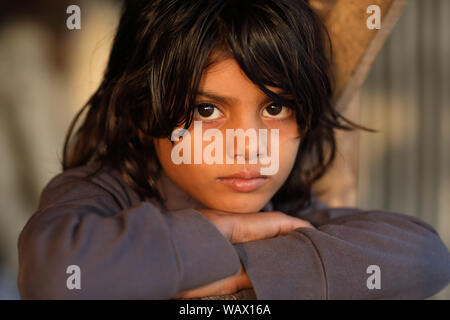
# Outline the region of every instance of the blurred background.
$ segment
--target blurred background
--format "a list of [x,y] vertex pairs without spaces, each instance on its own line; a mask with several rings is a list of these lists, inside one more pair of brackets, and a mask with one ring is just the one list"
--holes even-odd
[[[51,178],[60,172],[63,142],[71,120],[99,84],[119,18],[120,0],[71,1],[59,0],[0,1],[0,108],[0,299],[20,299],[16,283],[18,263],[17,258],[17,238],[24,225],[36,209],[41,191]],[[450,36],[450,0],[409,0],[404,12],[374,65],[364,85],[355,99],[359,109],[351,119],[380,131],[376,133],[360,132],[352,145],[358,155],[356,164],[357,170],[355,194],[350,202],[360,208],[381,209],[403,213],[421,218],[436,228],[446,245],[450,248]],[[68,30],[66,26],[67,6],[77,4],[81,9],[81,30]],[[316,0],[316,6],[324,14],[331,8],[333,0]],[[450,299],[450,288],[448,287],[430,299]]]

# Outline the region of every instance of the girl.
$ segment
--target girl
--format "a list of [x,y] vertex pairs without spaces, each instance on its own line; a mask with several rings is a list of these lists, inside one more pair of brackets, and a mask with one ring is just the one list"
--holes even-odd
[[[313,201],[312,184],[326,172],[336,153],[334,130],[360,128],[340,115],[333,107],[326,49],[329,43],[323,25],[306,1],[238,0],[142,0],[126,1],[102,84],[74,119],[64,147],[63,172],[54,177],[43,190],[38,208],[21,233],[19,240],[19,289],[23,298],[153,299],[194,298],[228,294],[251,288],[257,299],[370,299],[427,298],[445,287],[450,280],[450,255],[435,230],[428,224],[403,214],[343,208],[323,208]],[[250,140],[254,129],[262,142],[256,153],[250,142],[238,144],[219,141],[230,129],[246,131]],[[263,158],[269,154],[277,164],[277,170],[271,174],[262,174]],[[207,157],[201,161],[175,161],[176,156],[189,160],[199,152]],[[74,125],[85,109],[86,118],[73,136]],[[210,132],[203,136],[196,134],[196,124]],[[260,129],[270,130],[269,138],[261,140]]]

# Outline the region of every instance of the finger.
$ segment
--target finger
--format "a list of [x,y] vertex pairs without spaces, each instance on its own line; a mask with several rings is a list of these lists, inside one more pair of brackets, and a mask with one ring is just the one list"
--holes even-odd
[[270,238],[286,234],[298,228],[304,227],[305,228],[314,228],[309,222],[296,217],[289,216],[279,211],[275,211],[271,212],[262,212],[236,215],[230,240],[233,243],[240,243]]
[[242,214],[236,215],[233,226],[232,235],[230,241],[233,243],[240,243],[258,240],[265,239],[277,236],[281,231],[283,220],[285,219],[279,212],[257,212],[259,213]]
[[234,288],[231,284],[233,280],[228,277],[200,287],[182,292],[179,296],[181,298],[197,298],[209,296],[222,295],[230,294],[235,292]]

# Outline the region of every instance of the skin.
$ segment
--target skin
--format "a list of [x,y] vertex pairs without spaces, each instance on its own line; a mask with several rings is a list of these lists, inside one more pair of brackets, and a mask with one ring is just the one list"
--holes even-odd
[[[247,77],[234,59],[225,58],[204,71],[199,87],[199,92],[210,92],[223,97],[229,97],[228,101],[219,101],[210,97],[198,96],[196,103],[207,103],[207,111],[213,110],[211,115],[205,116],[205,107],[196,110],[194,120],[202,121],[203,134],[208,128],[215,128],[221,131],[223,138],[223,156],[231,151],[227,150],[225,141],[226,129],[240,129],[246,130],[253,127],[258,133],[258,129],[279,129],[279,171],[273,175],[268,175],[264,184],[254,191],[246,192],[237,191],[217,181],[217,178],[252,169],[260,172],[260,167],[269,167],[258,162],[254,164],[249,164],[249,143],[247,138],[245,149],[245,164],[237,164],[237,159],[231,164],[226,164],[224,159],[223,164],[206,164],[203,160],[201,164],[175,164],[171,159],[172,142],[165,138],[155,139],[155,146],[160,162],[168,176],[185,191],[208,208],[229,212],[240,213],[259,212],[285,182],[294,165],[300,141],[300,134],[293,110],[279,105],[273,105],[273,101],[267,100],[267,96],[253,83]],[[188,129],[191,136],[191,154],[193,159],[194,149],[193,123]],[[268,148],[270,156],[272,148],[268,134]],[[203,141],[203,150],[212,142]],[[235,146],[235,155],[244,152]],[[268,88],[277,93],[279,88]]]
[[[224,164],[205,164],[176,164],[172,161],[171,154],[173,146],[167,138],[154,139],[156,151],[162,166],[168,176],[179,186],[208,209],[198,211],[206,216],[231,243],[237,243],[269,238],[285,234],[299,227],[314,228],[310,223],[301,219],[285,215],[281,212],[259,212],[285,182],[294,165],[300,142],[300,132],[292,109],[275,104],[254,84],[250,81],[233,58],[224,58],[204,70],[199,87],[199,92],[208,92],[227,98],[226,102],[201,95],[197,97],[196,105],[207,103],[209,113],[197,108],[194,119],[202,122],[203,133],[210,128],[219,129],[225,138],[227,129],[263,129],[279,129],[279,168],[276,174],[267,176],[264,184],[255,190],[243,192],[235,190],[221,183],[216,179],[239,172],[253,169],[259,172],[262,165],[257,160],[257,164],[249,164],[248,139],[244,151],[235,149],[233,154],[244,153],[245,164]],[[237,274],[197,288],[179,293],[173,298],[194,298],[215,295],[230,294],[245,288],[251,288],[252,284],[242,265]],[[193,159],[195,138],[192,125],[188,128],[191,138],[191,154]],[[269,132],[268,141],[268,153],[272,154]],[[229,152],[224,141],[223,156]],[[203,141],[203,150],[211,143]],[[279,88],[267,88],[278,93]]]

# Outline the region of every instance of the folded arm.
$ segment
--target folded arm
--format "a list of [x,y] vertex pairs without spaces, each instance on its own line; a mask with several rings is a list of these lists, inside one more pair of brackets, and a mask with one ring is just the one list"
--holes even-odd
[[[209,220],[196,210],[188,209],[162,213],[150,202],[142,202],[122,210],[112,196],[108,192],[92,183],[76,179],[53,179],[42,193],[40,206],[21,232],[18,243],[19,255],[19,268],[18,284],[22,298],[27,299],[169,299],[181,291],[201,286],[237,273],[240,267],[239,257],[231,244],[215,227]],[[68,290],[66,282],[70,274],[66,273],[69,265],[77,265],[81,271],[81,289]]]
[[[312,223],[317,229],[299,228],[286,235],[274,238],[254,241],[234,245],[240,256],[258,299],[421,299],[426,298],[438,292],[446,286],[450,280],[450,256],[448,250],[434,229],[418,219],[402,214],[379,211],[366,211],[353,208],[324,208],[297,216]],[[381,289],[369,289],[367,283],[373,272],[368,266],[379,266]]]

